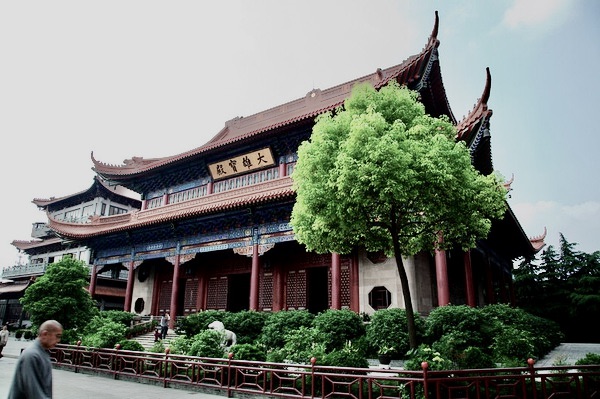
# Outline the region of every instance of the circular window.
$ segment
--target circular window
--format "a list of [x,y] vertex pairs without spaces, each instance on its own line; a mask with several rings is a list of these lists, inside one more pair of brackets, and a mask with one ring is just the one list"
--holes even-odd
[[137,313],[141,313],[144,309],[145,303],[143,299],[144,298],[137,298],[134,305],[134,311]]

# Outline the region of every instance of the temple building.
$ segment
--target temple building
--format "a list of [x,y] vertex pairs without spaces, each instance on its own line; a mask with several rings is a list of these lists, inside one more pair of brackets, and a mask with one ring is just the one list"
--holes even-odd
[[[80,243],[58,237],[46,222],[35,222],[32,227],[31,240],[14,240],[11,244],[18,249],[20,253],[27,255],[27,263],[5,267],[1,272],[3,281],[0,285],[0,318],[2,322],[19,324],[26,316],[19,301],[27,287],[38,277],[44,274],[48,265],[59,261],[65,257],[69,257],[91,264],[91,250]],[[74,223],[87,223],[92,217],[116,215],[141,209],[141,202],[139,196],[122,187],[110,187],[98,177],[94,177],[92,185],[86,190],[70,195],[45,199],[37,198],[31,202],[52,219],[68,221]],[[123,309],[127,276],[127,271],[120,268],[107,268],[98,272],[98,283],[96,288],[95,297],[101,309]]]
[[[317,116],[342,106],[355,84],[367,82],[378,90],[392,80],[418,92],[428,114],[434,117],[446,115],[457,128],[457,139],[466,142],[471,153],[473,165],[484,175],[493,173],[490,121],[492,113],[487,104],[491,90],[491,75],[488,69],[481,97],[463,120],[457,122],[449,105],[442,79],[439,60],[438,17],[436,12],[434,27],[422,51],[400,63],[324,90],[314,89],[301,98],[246,117],[238,117],[226,122],[224,128],[204,145],[176,155],[150,159],[134,157],[116,166],[92,157],[93,169],[105,184],[124,186],[141,195],[141,208],[121,214],[95,216],[86,223],[78,223],[49,215],[49,227],[63,239],[80,243],[92,250],[90,292],[96,298],[100,293],[99,274],[107,270],[122,270],[128,272],[123,309],[142,315],[157,315],[168,309],[172,316],[182,316],[208,309],[234,311],[246,310],[267,311],[306,309],[315,313],[328,309],[348,309],[369,314],[379,309],[404,306],[395,260],[357,247],[349,254],[320,254],[309,252],[295,240],[290,217],[295,198],[292,177],[300,143],[309,139]],[[436,307],[451,303],[478,306],[496,302],[512,303],[512,272],[514,259],[532,256],[542,248],[544,236],[528,239],[509,206],[503,219],[494,221],[488,237],[479,241],[477,247],[466,253],[460,250],[421,254],[405,259],[415,311],[425,315]]]

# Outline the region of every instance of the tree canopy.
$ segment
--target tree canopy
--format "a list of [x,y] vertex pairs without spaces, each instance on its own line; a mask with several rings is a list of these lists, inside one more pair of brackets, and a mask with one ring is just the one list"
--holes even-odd
[[38,327],[45,321],[51,319],[59,321],[65,330],[83,329],[97,311],[94,302],[89,292],[84,289],[88,284],[89,271],[85,263],[68,257],[58,262],[49,264],[44,275],[38,278],[31,286],[27,288],[21,302],[25,310],[29,313],[33,325]]
[[[302,142],[298,150],[298,160],[292,177],[297,195],[291,218],[296,239],[310,250],[320,253],[333,252],[348,253],[358,244],[370,251],[382,251],[396,259],[402,285],[404,302],[409,318],[409,331],[414,320],[407,277],[401,258],[428,250],[457,248],[469,249],[475,247],[476,240],[487,236],[493,219],[502,217],[506,208],[506,192],[495,175],[483,176],[472,165],[469,151],[464,142],[456,142],[456,130],[447,117],[434,118],[426,114],[424,107],[418,100],[418,94],[393,82],[378,91],[368,84],[357,85],[341,109],[318,117],[309,141]],[[410,347],[416,347],[416,339],[414,335]]]

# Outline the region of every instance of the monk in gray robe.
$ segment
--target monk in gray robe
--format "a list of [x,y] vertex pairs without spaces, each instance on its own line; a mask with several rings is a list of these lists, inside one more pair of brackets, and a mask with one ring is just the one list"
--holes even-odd
[[54,320],[47,320],[39,327],[38,336],[32,345],[22,352],[17,362],[15,372],[9,394],[7,399],[43,399],[52,398],[52,366],[48,350],[54,347],[61,340],[63,329],[61,324]]

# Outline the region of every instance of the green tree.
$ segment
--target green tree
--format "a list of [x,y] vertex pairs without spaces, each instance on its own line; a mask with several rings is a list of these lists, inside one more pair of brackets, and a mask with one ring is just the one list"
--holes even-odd
[[88,284],[89,271],[84,262],[69,258],[65,258],[60,261],[49,265],[44,275],[38,278],[31,286],[27,288],[21,302],[24,308],[30,315],[32,324],[39,326],[45,321],[51,319],[59,321],[63,326],[64,330],[82,330],[97,312],[94,302],[86,288]]
[[416,100],[419,94],[392,83],[377,91],[368,84],[357,85],[340,110],[318,116],[310,140],[300,144],[296,168],[292,176],[297,196],[290,220],[297,239],[311,251],[349,253],[355,245],[364,245],[368,251],[382,251],[396,259],[407,316],[410,348],[418,347],[415,320],[407,275],[402,258],[422,252],[459,247],[465,250],[475,247],[477,239],[486,237],[491,226],[491,219],[502,217],[506,208],[506,192],[495,175],[483,176],[472,166],[470,154],[464,143],[455,141],[456,130],[446,117],[434,118],[425,114],[424,106]]
[[557,249],[550,245],[542,253],[539,258],[524,260],[514,272],[514,285],[518,305],[532,314],[557,322],[570,342],[594,342],[598,340],[597,333],[588,327],[589,320],[594,320],[600,317],[600,251],[589,254],[576,250],[576,244],[569,241],[560,233],[559,245]]

